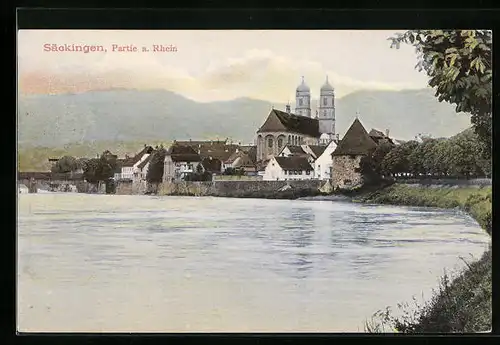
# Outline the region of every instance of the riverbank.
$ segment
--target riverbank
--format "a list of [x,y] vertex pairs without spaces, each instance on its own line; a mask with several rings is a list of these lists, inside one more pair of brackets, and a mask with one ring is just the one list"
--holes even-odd
[[[367,332],[381,332],[393,330],[404,333],[426,333],[430,332],[449,333],[483,332],[490,331],[492,327],[492,277],[491,246],[478,261],[467,263],[467,268],[458,276],[454,279],[444,275],[434,297],[416,309],[412,309],[406,304],[401,305],[403,317],[393,317],[389,310],[379,311],[367,325]],[[462,187],[410,185],[395,184],[378,190],[363,190],[349,193],[353,201],[369,203],[446,208],[457,208],[467,213],[478,222],[481,227],[491,235],[492,230],[492,187]]]

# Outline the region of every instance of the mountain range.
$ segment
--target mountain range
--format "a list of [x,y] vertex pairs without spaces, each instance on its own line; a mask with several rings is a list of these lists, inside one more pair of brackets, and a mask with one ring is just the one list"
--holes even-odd
[[[112,89],[76,94],[42,95],[20,95],[18,99],[18,142],[20,147],[39,146],[56,147],[71,143],[80,143],[102,141],[112,142],[141,141],[145,143],[156,141],[168,142],[172,140],[229,138],[235,142],[253,143],[256,131],[262,124],[273,107],[284,110],[286,105],[267,101],[244,98],[206,103],[200,103],[166,90],[141,91],[126,89]],[[470,118],[467,114],[456,113],[453,105],[438,102],[430,88],[418,90],[386,91],[363,90],[349,94],[336,100],[336,130],[342,137],[358,113],[361,121],[367,130],[374,128],[384,131],[389,128],[391,137],[407,140],[422,132],[437,137],[451,136],[470,126]]]

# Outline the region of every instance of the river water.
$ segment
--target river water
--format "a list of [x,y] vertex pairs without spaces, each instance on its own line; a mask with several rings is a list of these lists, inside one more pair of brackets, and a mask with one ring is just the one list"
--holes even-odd
[[356,204],[338,201],[234,199],[216,198],[131,196],[49,193],[18,195],[18,331],[26,332],[362,332],[364,321],[376,311],[402,302],[429,297],[444,269],[454,272],[464,265],[458,256],[480,258],[489,243],[489,236],[469,217],[456,211]]

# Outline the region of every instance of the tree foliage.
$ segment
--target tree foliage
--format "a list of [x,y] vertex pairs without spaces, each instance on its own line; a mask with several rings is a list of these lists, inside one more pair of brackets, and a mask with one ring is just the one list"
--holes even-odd
[[109,151],[105,151],[99,158],[93,158],[87,161],[84,166],[83,171],[83,175],[84,179],[91,183],[97,183],[101,181],[107,181],[114,176],[114,172],[117,165],[116,156],[112,155]]
[[229,167],[224,170],[223,175],[232,175],[241,176],[245,174],[245,172],[243,168],[235,168]]
[[366,155],[361,158],[357,172],[360,172],[364,178],[365,184],[377,183],[380,181],[384,174],[382,170],[382,163],[385,157],[392,149],[393,145],[387,142],[383,142],[373,150]]
[[401,43],[411,44],[415,47],[418,57],[416,68],[420,71],[424,70],[429,77],[429,85],[435,89],[435,95],[439,101],[445,101],[456,105],[456,112],[466,112],[471,114],[471,122],[476,133],[480,139],[481,145],[481,153],[485,159],[491,158],[492,105],[492,32],[488,30],[410,30],[403,33],[399,33],[394,37],[390,37],[392,47],[399,48]]
[[[469,129],[447,139],[426,139],[421,142],[411,141],[395,147],[386,152],[381,161],[379,160],[365,158],[360,165],[360,169],[365,175],[375,172],[380,176],[438,177],[454,177],[458,178],[481,177],[491,177],[491,160],[485,160],[480,155],[482,144],[477,133]],[[367,168],[366,162],[371,163]]]
[[51,168],[51,172],[56,173],[67,173],[75,171],[80,167],[76,158],[71,156],[64,156],[61,158],[56,162],[55,162]]
[[184,181],[212,181],[212,175],[210,172],[206,171],[202,172],[190,173],[184,177]]
[[163,178],[165,158],[167,151],[162,147],[153,152],[151,159],[149,163],[149,167],[147,172],[146,177],[147,182],[152,183],[161,183]]

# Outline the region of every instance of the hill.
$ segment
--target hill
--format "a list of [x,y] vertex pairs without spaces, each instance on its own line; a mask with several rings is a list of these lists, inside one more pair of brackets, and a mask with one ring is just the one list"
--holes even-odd
[[[285,109],[285,104],[272,104],[266,101],[243,98],[221,102],[199,103],[172,92],[162,90],[142,91],[117,89],[76,94],[20,96],[18,102],[18,141],[20,146],[33,145],[55,147],[70,143],[79,143],[99,141],[123,142],[136,141],[170,141],[176,139],[233,138],[234,141],[253,142],[255,132],[265,119],[273,105],[279,109]],[[422,90],[386,91],[361,91],[350,94],[337,100],[336,108],[337,130],[342,137],[359,110],[361,122],[369,129],[373,127],[383,130],[389,128],[392,136],[402,139],[410,139],[419,133],[429,133],[435,136],[450,136],[470,126],[469,116],[455,113],[453,106],[436,100],[431,89]]]

